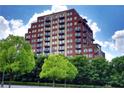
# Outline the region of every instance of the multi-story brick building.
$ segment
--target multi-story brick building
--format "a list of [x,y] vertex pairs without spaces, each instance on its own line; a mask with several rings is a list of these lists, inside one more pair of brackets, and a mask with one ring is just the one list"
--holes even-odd
[[28,33],[26,33],[25,37],[26,39],[32,46],[33,51],[38,54],[43,53],[47,55],[51,53],[60,53],[66,55],[64,56],[69,56],[82,55],[86,56],[90,58],[93,58],[97,56],[101,56],[103,57],[105,56],[104,52],[101,51],[101,46],[97,44],[93,44],[94,39],[93,38],[93,32],[90,28],[87,23],[87,20],[82,18],[74,9],[70,9],[70,10],[63,11],[55,13],[49,14],[50,15],[41,16],[37,18],[37,22],[35,22],[31,24],[31,28],[28,29]]

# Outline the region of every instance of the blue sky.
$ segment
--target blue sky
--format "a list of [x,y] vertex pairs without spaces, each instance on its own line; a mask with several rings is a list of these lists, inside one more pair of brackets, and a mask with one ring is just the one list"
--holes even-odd
[[[107,52],[106,53],[106,58],[109,60],[117,56],[123,55],[124,50],[122,50],[124,46],[123,40],[124,40],[124,31],[123,32],[124,26],[124,6],[118,6],[120,5],[112,6],[114,5],[109,6],[105,6],[97,5],[98,6],[92,5],[93,6],[89,5],[90,6],[84,5],[78,5],[60,6],[43,5],[37,6],[38,5],[33,6],[27,5],[28,6],[21,5],[23,6],[13,6],[11,5],[3,6],[1,4],[0,9],[0,25],[2,25],[2,28],[5,27],[4,29],[6,33],[13,33],[17,35],[21,33],[23,33],[24,36],[24,32],[21,32],[21,30],[26,30],[26,28],[28,28],[30,23],[34,20],[36,20],[36,17],[40,15],[50,13],[54,11],[55,12],[61,10],[74,8],[81,16],[85,17],[88,21],[88,23],[94,31],[94,37],[96,40],[95,42],[99,43],[102,47],[103,51]],[[2,35],[0,35],[1,37],[5,35],[6,36],[4,32],[0,30],[3,33],[0,33]],[[118,43],[120,37],[121,39],[121,44],[119,41]],[[121,50],[120,51],[119,46],[121,46]],[[9,32],[7,31],[8,29],[9,31]]]

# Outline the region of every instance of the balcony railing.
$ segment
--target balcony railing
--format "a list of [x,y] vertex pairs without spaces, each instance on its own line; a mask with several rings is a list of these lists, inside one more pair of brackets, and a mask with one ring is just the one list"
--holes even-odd
[[60,31],[59,34],[60,35],[64,35],[65,32],[64,31]]
[[59,40],[64,40],[66,38],[64,37],[60,37],[59,35]]

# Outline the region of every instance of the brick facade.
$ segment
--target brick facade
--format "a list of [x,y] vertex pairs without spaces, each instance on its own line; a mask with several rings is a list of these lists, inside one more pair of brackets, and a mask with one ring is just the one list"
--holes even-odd
[[25,34],[25,38],[32,46],[33,51],[38,54],[43,53],[47,55],[51,53],[58,53],[66,55],[64,56],[69,56],[82,55],[86,56],[89,58],[93,58],[98,56],[105,57],[105,53],[101,51],[101,46],[93,43],[94,39],[93,38],[93,32],[90,28],[87,23],[87,20],[82,18],[74,9],[69,9],[71,10],[68,10],[51,14],[43,16],[41,16],[37,18],[37,22],[32,23],[30,28],[28,29],[28,33]]

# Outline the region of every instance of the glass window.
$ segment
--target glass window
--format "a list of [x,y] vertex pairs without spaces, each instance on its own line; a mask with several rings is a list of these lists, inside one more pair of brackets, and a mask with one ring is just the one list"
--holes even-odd
[[87,49],[84,49],[84,52],[87,52]]
[[74,20],[78,19],[76,18],[78,17],[74,17]]
[[77,22],[74,22],[74,25],[77,25]]
[[92,52],[93,51],[91,47],[89,50],[89,52]]

